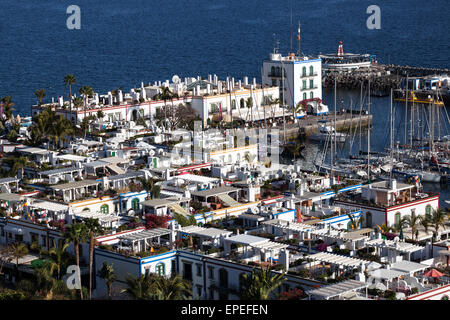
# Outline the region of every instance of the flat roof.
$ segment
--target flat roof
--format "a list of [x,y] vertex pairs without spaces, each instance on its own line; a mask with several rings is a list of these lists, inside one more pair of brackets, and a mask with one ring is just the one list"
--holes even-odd
[[0,193],[0,200],[7,201],[16,201],[16,202],[20,201],[24,199],[24,196],[19,195],[14,193]]
[[82,170],[82,168],[76,167],[66,167],[64,168],[59,168],[57,169],[40,172],[39,171],[39,175],[47,175],[62,174],[71,172],[78,171]]
[[176,179],[177,178],[190,181],[193,182],[207,183],[212,182],[216,182],[220,180],[221,179],[197,175],[191,174],[181,174],[174,177],[172,178]]
[[156,207],[163,206],[167,206],[171,204],[178,203],[184,201],[188,201],[191,199],[187,198],[182,198],[168,197],[170,198],[156,199],[150,199],[143,202],[141,203],[145,206]]
[[112,156],[114,157],[109,157],[98,159],[100,160],[108,163],[109,164],[122,164],[129,163],[129,160],[124,158],[116,157]]
[[226,241],[231,241],[229,242],[237,243],[249,246],[253,246],[271,241],[269,240],[271,239],[251,235],[241,234],[242,235],[238,235],[231,237],[227,238]]
[[20,180],[20,179],[13,177],[6,177],[8,178],[4,178],[0,179],[0,184],[2,184],[14,182],[19,182]]
[[50,151],[45,149],[33,147],[17,147],[16,149],[17,151],[22,153],[37,154],[45,154],[50,152]]
[[369,272],[369,275],[374,278],[381,279],[391,280],[398,277],[403,276],[408,274],[408,272],[392,269],[377,269]]
[[415,272],[424,270],[428,268],[429,268],[429,266],[424,264],[414,262],[405,260],[394,263],[390,265],[392,270],[397,270],[405,272]]
[[47,201],[41,201],[37,202],[33,202],[32,204],[29,204],[30,207],[40,209],[47,210],[55,212],[63,211],[67,211],[69,207],[66,205],[58,203]]
[[309,295],[317,296],[326,299],[332,298],[343,294],[348,292],[362,289],[367,287],[369,285],[366,283],[351,279],[347,280],[341,282],[326,286],[320,288],[307,291],[305,292]]
[[162,228],[153,228],[155,229],[145,230],[134,233],[121,236],[117,237],[121,240],[128,241],[138,241],[163,236],[171,233],[171,230]]
[[52,189],[57,190],[65,190],[78,188],[96,185],[100,184],[100,182],[95,180],[80,180],[82,181],[77,181],[63,184],[51,186]]
[[309,260],[310,259],[321,261],[332,264],[345,266],[356,267],[360,266],[362,264],[366,264],[370,262],[371,261],[354,258],[351,258],[346,256],[325,252],[321,252],[319,253],[308,256]]
[[219,187],[201,191],[193,192],[192,191],[191,195],[198,196],[202,196],[204,197],[217,195],[225,193],[233,192],[234,191],[238,191],[239,189],[237,188],[225,186],[221,187]]
[[145,173],[141,171],[129,171],[123,174],[108,176],[108,180],[110,181],[114,181],[123,179],[134,178],[145,176]]
[[228,235],[233,233],[232,231],[215,228],[207,228],[195,226],[188,226],[181,229],[181,232],[189,234],[201,236],[211,238],[215,238],[220,236],[221,235]]
[[57,155],[56,158],[65,160],[74,161],[84,161],[88,158],[87,157],[81,156],[70,154],[65,154],[61,155]]

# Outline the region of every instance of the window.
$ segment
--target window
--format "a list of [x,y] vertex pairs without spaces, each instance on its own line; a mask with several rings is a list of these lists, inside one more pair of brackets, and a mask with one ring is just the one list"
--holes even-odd
[[306,89],[307,84],[306,86],[306,80],[303,80],[302,83],[302,89]]
[[239,279],[239,289],[241,290],[243,289],[244,281],[244,275],[247,273],[242,272],[241,274],[240,272]]
[[202,265],[200,264],[196,264],[197,271],[196,275],[200,277],[201,275],[202,277]]
[[164,263],[160,263],[156,265],[156,273],[161,276],[164,276],[165,274],[165,265]]
[[245,102],[243,98],[241,98],[240,101],[240,108],[245,108]]
[[223,288],[228,288],[228,271],[222,268],[219,271],[219,286]]
[[146,266],[145,268],[144,266],[145,274],[149,274],[151,270],[151,266]]
[[368,227],[372,227],[372,214],[371,212],[367,212],[366,215],[366,221],[367,219],[366,226]]
[[192,281],[192,264],[188,263],[183,263],[183,279],[190,281]]
[[302,76],[305,77],[306,75],[306,67],[303,67],[302,70]]
[[397,227],[400,223],[400,220],[401,216],[400,212],[397,212],[395,215],[395,224]]
[[202,286],[200,285],[195,286],[197,287],[197,294],[200,298],[202,295]]
[[447,295],[443,295],[441,299],[442,300],[449,300],[449,297]]
[[102,205],[100,208],[100,212],[103,214],[108,214],[109,212],[109,206],[106,204]]
[[232,110],[235,110],[236,108],[236,101],[234,98],[231,103],[232,107]]
[[305,93],[303,93],[303,100],[306,100],[307,98],[307,94]]
[[426,217],[429,218],[431,217],[431,205],[427,205],[425,211]]
[[208,267],[209,274],[208,278],[212,280],[214,280],[214,268],[212,267]]
[[172,260],[171,263],[171,273],[176,273],[176,260]]
[[314,74],[314,67],[312,66],[310,66],[310,76],[313,76]]
[[271,67],[271,71],[270,75],[274,76],[276,71],[275,72],[275,67],[273,66]]
[[310,82],[310,88],[313,89],[314,87],[314,79],[311,79]]
[[132,208],[135,212],[136,211],[140,209],[140,200],[138,198],[134,198],[132,201],[131,206],[132,204]]
[[211,105],[211,113],[218,113],[219,111],[219,104],[213,103]]
[[312,90],[310,93],[310,99],[313,99],[314,97],[314,93]]

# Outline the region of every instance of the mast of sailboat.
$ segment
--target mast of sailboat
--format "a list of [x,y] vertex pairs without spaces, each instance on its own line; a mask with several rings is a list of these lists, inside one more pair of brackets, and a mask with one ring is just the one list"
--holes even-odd
[[405,101],[405,120],[404,137],[404,143],[405,147],[407,143],[407,123],[408,111],[408,107],[409,89],[408,91],[409,83],[409,77],[407,74],[406,80],[406,84]]
[[391,87],[390,100],[390,112],[391,116],[390,121],[390,163],[391,167],[390,174],[390,179],[392,179],[393,159],[393,141],[394,133],[393,135],[394,127],[393,122],[394,124],[393,117],[394,117],[393,110],[393,90]]
[[410,150],[412,150],[413,146],[413,142],[414,126],[414,122],[413,124],[414,118],[415,101],[414,96],[415,98],[414,90],[414,86],[412,89],[411,95],[412,93],[412,105],[410,119]]
[[334,147],[334,161],[337,155],[337,132],[336,127],[337,121],[336,117],[337,113],[337,80],[336,82],[337,77],[335,77],[335,81],[334,96],[334,133],[333,131],[334,137],[334,143],[333,141]]
[[360,84],[361,82],[360,102],[359,127],[359,152],[363,151],[362,150],[362,129],[362,113],[363,95],[363,83],[361,80]]
[[285,145],[286,141],[286,130],[285,111],[285,101],[284,86],[284,82],[285,72],[284,67],[283,60],[281,60],[282,68],[282,101],[283,119],[283,132],[284,130],[283,138],[283,142]]
[[370,134],[370,107],[371,103],[370,98],[370,79],[369,77],[368,84],[368,136],[367,140],[368,146],[367,163],[368,165],[367,169],[368,181],[370,181]]

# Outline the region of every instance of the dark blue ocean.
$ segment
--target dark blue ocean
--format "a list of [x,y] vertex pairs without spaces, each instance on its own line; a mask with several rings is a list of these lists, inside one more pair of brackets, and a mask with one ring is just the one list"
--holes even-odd
[[[53,96],[67,94],[63,79],[66,74],[73,73],[77,80],[76,90],[83,85],[89,85],[102,94],[119,87],[127,89],[145,82],[170,79],[175,73],[181,77],[216,73],[221,79],[229,75],[239,79],[245,76],[260,78],[261,61],[272,51],[275,32],[282,53],[286,54],[290,46],[290,17],[292,8],[295,35],[297,23],[301,19],[302,39],[302,52],[312,55],[337,51],[337,43],[342,40],[346,52],[375,54],[381,63],[448,68],[450,55],[449,32],[450,4],[448,0],[385,0],[381,1],[351,0],[283,0],[279,1],[235,0],[222,1],[138,0],[89,1],[85,0],[0,0],[1,21],[0,26],[0,96],[11,95],[20,115],[30,115],[30,105],[37,102],[33,91],[43,87],[47,92],[46,102]],[[373,98],[374,130],[372,134],[372,149],[381,150],[388,144],[389,101],[385,98]],[[370,30],[366,28],[367,7],[373,3],[381,7],[381,30]],[[68,30],[66,8],[74,3],[81,8],[81,30]],[[354,103],[359,100],[358,93],[338,92],[338,101],[347,107],[352,99]],[[401,129],[404,109],[400,105],[396,110],[396,122]],[[333,92],[325,90],[323,99],[333,108]],[[396,132],[396,140],[403,140],[403,129]],[[443,125],[443,134],[449,134],[444,127],[450,128],[448,121]],[[296,51],[295,38],[292,45]]]

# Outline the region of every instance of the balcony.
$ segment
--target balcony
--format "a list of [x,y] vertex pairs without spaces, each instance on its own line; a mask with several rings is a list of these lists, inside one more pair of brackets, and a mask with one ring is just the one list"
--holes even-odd
[[319,75],[318,74],[318,72],[315,72],[311,73],[302,73],[300,77],[303,78],[311,77]]
[[300,90],[302,91],[311,90],[317,89],[318,87],[319,86],[315,85],[311,87],[305,86],[301,86]]

